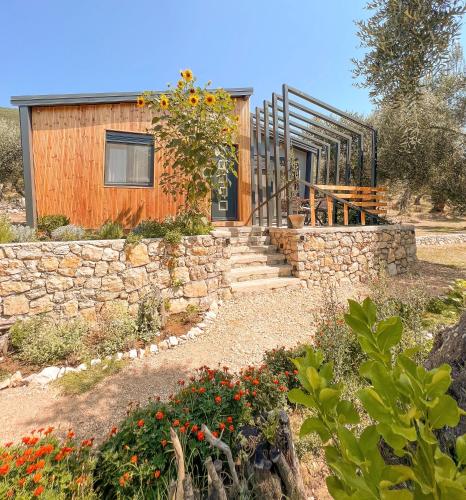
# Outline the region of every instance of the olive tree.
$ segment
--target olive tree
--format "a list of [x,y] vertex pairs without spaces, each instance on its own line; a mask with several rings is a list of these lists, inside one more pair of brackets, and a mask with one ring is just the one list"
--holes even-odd
[[0,118],[0,184],[7,184],[20,193],[22,193],[23,189],[22,160],[22,154],[20,138],[20,133],[18,124],[11,120]]

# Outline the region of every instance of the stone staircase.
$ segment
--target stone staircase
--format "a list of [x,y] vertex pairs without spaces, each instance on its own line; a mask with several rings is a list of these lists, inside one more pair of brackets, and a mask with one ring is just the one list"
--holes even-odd
[[270,238],[266,229],[259,227],[239,227],[237,228],[222,228],[221,231],[229,234],[231,246],[231,269],[226,272],[226,277],[231,284],[231,290],[233,294],[246,294],[286,287],[301,287],[300,279],[293,277],[291,265],[287,264],[285,256],[279,252],[275,246],[270,244]]

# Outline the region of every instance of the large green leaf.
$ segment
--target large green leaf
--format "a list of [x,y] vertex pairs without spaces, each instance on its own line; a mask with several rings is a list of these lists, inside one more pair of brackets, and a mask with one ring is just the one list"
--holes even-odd
[[318,390],[321,385],[321,380],[319,375],[317,371],[313,366],[310,366],[306,368],[306,376],[313,390]]
[[392,317],[385,320],[379,321],[376,332],[377,336],[377,342],[379,347],[382,351],[386,351],[395,345],[397,345],[400,341],[403,328],[402,325],[401,318],[397,316],[398,317]]
[[349,298],[348,303],[349,305],[350,315],[364,323],[368,323],[368,317],[362,306],[357,302]]
[[407,443],[407,439],[403,436],[399,434],[393,433],[392,425],[385,423],[378,423],[377,426],[377,431],[381,434],[384,439],[395,451],[399,455],[403,455],[404,453],[403,449]]
[[408,480],[415,480],[415,475],[414,471],[410,467],[403,465],[388,465],[384,470],[382,476],[382,480],[379,486],[383,489],[386,489],[404,482]]
[[355,464],[360,465],[364,462],[365,458],[363,453],[359,446],[356,438],[351,431],[350,431],[345,427],[340,427],[338,430],[338,436],[340,441],[340,445],[344,454],[346,454],[347,458]]
[[305,420],[301,426],[300,433],[300,437],[303,437],[311,433],[317,433],[323,442],[327,442],[331,436],[329,432],[321,420],[314,417],[310,417]]
[[312,396],[305,393],[300,388],[294,388],[288,392],[288,398],[292,403],[299,404],[311,409],[316,407],[316,402]]
[[456,452],[458,460],[458,462],[464,465],[466,465],[466,434],[462,434],[464,435],[459,436],[456,441]]
[[372,449],[376,448],[380,440],[380,435],[375,425],[372,425],[365,428],[361,435],[359,439],[359,445],[364,454],[368,454]]
[[356,317],[345,313],[344,317],[347,324],[356,334],[361,335],[368,339],[372,337],[372,332],[366,323],[365,323]]
[[319,399],[326,410],[333,410],[336,406],[338,402],[340,395],[340,391],[336,389],[328,388],[323,388],[319,394]]
[[427,385],[427,396],[432,397],[439,396],[443,394],[447,391],[451,384],[451,368],[448,364],[443,364],[434,370],[435,372],[432,377],[432,381]]
[[352,402],[346,400],[342,400],[338,402],[336,409],[338,415],[338,419],[341,424],[355,424],[359,423],[360,419],[359,415],[355,407]]
[[365,388],[360,390],[357,394],[363,405],[366,410],[372,418],[378,421],[383,422],[391,422],[390,410],[384,403],[382,399],[373,388]]
[[432,408],[430,408],[428,413],[431,426],[435,429],[439,429],[445,426],[454,427],[459,424],[460,414],[457,403],[450,395],[443,395],[438,398],[437,404]]
[[368,321],[368,324],[371,326],[375,323],[376,319],[377,312],[376,307],[372,300],[368,297],[363,301],[362,307],[364,311]]
[[407,489],[398,489],[394,490],[385,490],[381,491],[381,494],[380,499],[383,500],[413,500],[414,496],[412,492]]
[[458,481],[454,481],[449,479],[442,479],[439,483],[440,490],[442,494],[440,498],[447,500],[466,500],[466,490],[462,484]]

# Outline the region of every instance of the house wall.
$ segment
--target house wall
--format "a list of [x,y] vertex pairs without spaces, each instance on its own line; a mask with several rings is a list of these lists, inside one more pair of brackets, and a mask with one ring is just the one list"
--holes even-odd
[[[147,108],[138,108],[135,103],[118,103],[114,104],[77,105],[32,107],[32,148],[36,207],[38,216],[59,213],[69,216],[72,223],[89,228],[97,227],[107,220],[117,220],[127,227],[132,227],[141,219],[160,219],[176,213],[177,204],[171,197],[164,194],[159,186],[163,151],[157,152],[154,159],[155,178],[154,187],[104,187],[105,131],[110,130],[145,133],[151,122],[151,111]],[[238,168],[239,220],[245,222],[251,210],[249,98],[235,98],[235,113],[239,118],[239,129],[237,138],[239,162]]]

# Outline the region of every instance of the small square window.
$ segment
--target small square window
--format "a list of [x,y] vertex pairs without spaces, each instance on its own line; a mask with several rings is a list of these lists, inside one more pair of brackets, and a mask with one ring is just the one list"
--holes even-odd
[[154,157],[154,140],[152,135],[126,132],[106,131],[105,165],[104,182],[106,186],[120,186],[149,187],[153,187]]

